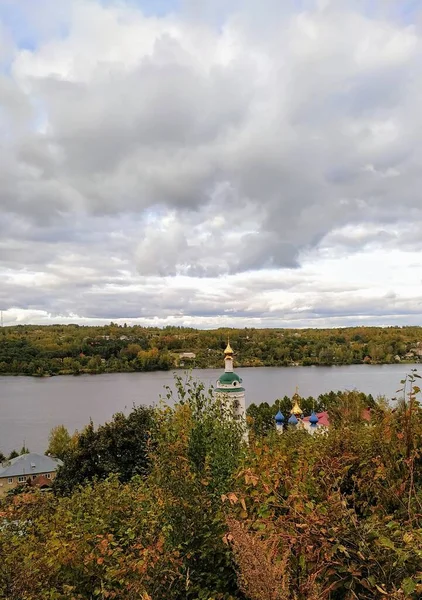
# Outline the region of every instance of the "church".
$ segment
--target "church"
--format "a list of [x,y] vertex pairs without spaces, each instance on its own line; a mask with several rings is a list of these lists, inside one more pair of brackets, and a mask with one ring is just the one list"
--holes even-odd
[[[246,412],[245,391],[241,377],[234,370],[234,352],[228,340],[224,355],[225,372],[218,379],[214,395],[233,409],[233,417],[240,419],[246,424]],[[292,399],[292,407],[288,421],[280,411],[274,416],[276,431],[281,434],[287,427],[294,429],[303,429],[312,435],[317,432],[322,432],[329,427],[328,412],[318,413],[312,412],[310,416],[304,417],[303,412],[300,406],[300,398],[297,389]],[[247,439],[247,433],[244,438]]]
[[296,387],[296,391],[292,398],[293,406],[290,412],[290,416],[286,422],[285,416],[279,410],[274,418],[277,432],[281,434],[287,426],[294,429],[301,429],[305,430],[312,435],[317,432],[321,432],[325,430],[329,427],[328,413],[326,412],[316,414],[314,410],[309,417],[304,417],[303,412],[300,406],[300,397]]
[[234,352],[230,345],[229,341],[224,353],[225,372],[219,377],[215,391],[215,397],[220,399],[223,402],[229,402],[233,410],[233,416],[242,420],[246,423],[245,389],[242,385],[242,380],[238,374],[234,372],[233,365]]
[[[219,398],[222,403],[231,408],[233,417],[239,419],[244,423],[246,432],[246,412],[245,389],[243,386],[242,378],[234,371],[234,353],[229,340],[224,353],[224,361],[225,369],[218,379],[217,386],[214,391],[216,398]],[[309,416],[305,416],[300,405],[301,401],[297,387],[292,399],[292,407],[288,416],[283,415],[279,409],[277,413],[274,417],[276,432],[282,434],[286,429],[299,430],[306,430],[309,434],[322,433],[328,430],[330,423],[328,411],[318,412],[313,411]],[[365,409],[361,415],[364,420],[369,422],[371,419],[370,409]],[[247,433],[245,433],[245,441],[248,439]]]

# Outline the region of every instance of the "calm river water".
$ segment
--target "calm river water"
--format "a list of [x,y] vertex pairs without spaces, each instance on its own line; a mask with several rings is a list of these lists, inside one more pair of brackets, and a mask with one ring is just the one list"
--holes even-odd
[[[110,419],[116,411],[128,412],[134,404],[150,405],[158,403],[160,395],[165,395],[164,386],[173,384],[173,374],[169,371],[148,373],[125,373],[78,376],[64,376],[40,379],[27,377],[0,377],[0,450],[6,454],[14,448],[19,450],[24,442],[31,451],[44,452],[47,446],[48,434],[54,425],[63,424],[71,431],[82,428],[92,417],[95,424],[100,424]],[[265,401],[272,403],[276,398],[294,394],[296,384],[302,396],[316,396],[323,392],[356,389],[375,396],[379,394],[393,397],[400,386],[400,381],[415,365],[404,364],[375,366],[365,365],[334,367],[245,368],[236,370],[244,380],[247,404]],[[192,374],[207,385],[215,383],[222,370],[196,370]]]

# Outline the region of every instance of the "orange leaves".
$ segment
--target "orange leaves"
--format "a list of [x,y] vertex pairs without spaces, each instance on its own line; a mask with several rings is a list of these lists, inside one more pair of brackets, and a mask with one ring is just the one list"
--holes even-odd
[[221,498],[224,503],[227,499],[229,501],[231,505],[235,505],[238,501],[238,497],[233,493],[228,493],[227,495],[223,494],[221,497]]
[[247,511],[246,503],[244,498],[239,498],[235,493],[231,492],[229,493],[221,496],[222,501],[224,502],[228,500],[230,504],[230,505],[234,506],[235,505],[239,502],[244,512],[248,512]]
[[222,538],[223,543],[227,545],[229,545],[233,540],[234,539],[232,534],[230,533],[226,533]]
[[[414,533],[420,525],[420,498],[414,498],[419,489],[409,487],[412,476],[422,482],[422,470],[414,452],[407,461],[399,438],[404,438],[389,414],[386,424],[386,436],[382,422],[370,426],[333,430],[325,438],[278,437],[264,445],[250,444],[246,467],[236,476],[236,486],[231,493],[226,495],[229,531],[224,538],[225,543],[234,548],[236,558],[247,593],[252,600],[272,597],[264,569],[256,568],[250,549],[257,548],[261,542],[272,551],[268,567],[273,574],[271,560],[282,562],[290,582],[286,595],[277,597],[289,599],[294,597],[328,599],[335,589],[339,597],[360,597],[374,600],[382,597],[398,599],[404,590],[406,594],[419,592],[419,579],[412,574],[420,563],[422,540]],[[414,503],[413,522],[407,516]],[[279,593],[281,579],[273,592]],[[403,572],[408,575],[403,584]],[[233,519],[237,522],[233,530]]]
[[244,475],[244,479],[246,484],[252,484],[250,485],[255,486],[258,484],[259,478],[258,476],[254,474],[250,471],[246,471]]

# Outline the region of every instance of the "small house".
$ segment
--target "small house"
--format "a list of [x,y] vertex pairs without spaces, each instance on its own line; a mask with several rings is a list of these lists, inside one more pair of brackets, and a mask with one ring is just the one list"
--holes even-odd
[[57,468],[63,464],[61,460],[57,458],[45,455],[34,453],[27,453],[6,461],[0,465],[0,497],[5,496],[9,490],[22,485],[30,483],[34,486],[38,482],[42,482],[42,488],[46,487],[46,482],[50,483],[55,479]]

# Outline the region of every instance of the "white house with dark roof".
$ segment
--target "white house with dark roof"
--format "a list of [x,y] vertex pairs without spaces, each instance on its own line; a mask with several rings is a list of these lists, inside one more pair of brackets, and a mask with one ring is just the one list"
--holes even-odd
[[34,453],[27,453],[6,461],[1,464],[0,469],[0,497],[6,495],[8,491],[16,487],[40,478],[41,475],[44,480],[53,481],[55,477],[58,467],[63,464],[61,460],[57,458],[45,455]]

